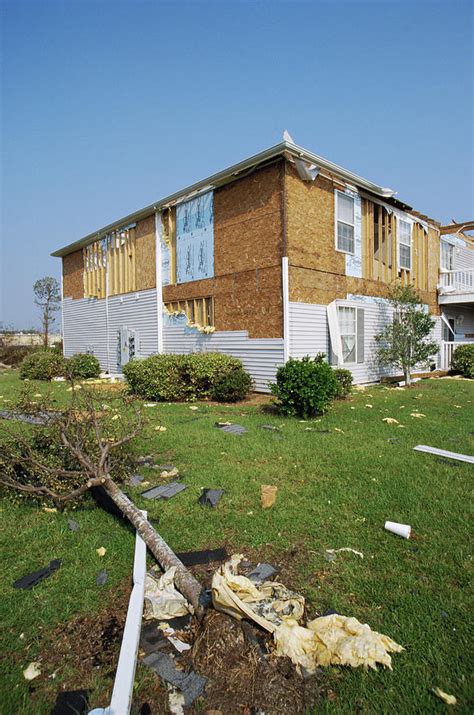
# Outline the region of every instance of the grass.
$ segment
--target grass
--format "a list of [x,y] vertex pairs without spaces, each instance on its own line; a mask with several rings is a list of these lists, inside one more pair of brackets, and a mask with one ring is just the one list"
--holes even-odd
[[[409,390],[395,390],[377,386],[355,393],[349,400],[337,403],[324,418],[306,423],[263,413],[256,405],[219,406],[200,403],[195,411],[185,404],[166,404],[146,409],[152,423],[135,447],[140,454],[155,453],[160,462],[176,464],[189,488],[168,503],[142,500],[139,489],[128,489],[139,506],[146,507],[151,517],[160,517],[160,533],[176,551],[218,546],[225,542],[228,548],[282,563],[280,581],[305,595],[310,616],[330,608],[355,617],[403,644],[407,652],[393,656],[393,672],[331,668],[326,671],[326,684],[338,697],[323,701],[317,712],[409,713],[442,711],[446,706],[430,692],[435,686],[458,697],[458,712],[472,712],[472,686],[469,681],[471,552],[470,547],[470,481],[472,466],[412,451],[420,443],[473,454],[474,383],[451,380],[425,380]],[[4,499],[1,507],[3,571],[0,583],[3,653],[7,654],[0,695],[2,713],[48,713],[53,703],[37,694],[33,711],[22,669],[40,655],[50,629],[80,613],[88,613],[113,600],[115,586],[130,574],[133,551],[133,532],[87,502],[73,514],[82,527],[78,533],[67,529],[68,514],[49,514],[31,505]],[[30,591],[13,590],[13,580],[54,558],[64,560],[60,572]],[[215,510],[203,509],[195,503],[202,487],[224,487],[225,495]],[[0,374],[0,409],[6,409],[20,385],[15,373]],[[412,524],[414,538],[407,541],[383,531],[385,519]],[[261,510],[259,498],[261,484],[278,485],[277,503],[269,510]],[[214,427],[216,420],[229,420],[244,425],[249,433],[237,438]],[[342,552],[332,564],[325,559],[326,548],[351,547],[363,552],[364,558]],[[69,399],[64,384],[52,386],[58,404]],[[104,587],[95,586],[95,575],[105,567],[110,579]],[[395,417],[404,428],[382,422],[384,417]],[[274,432],[260,428],[267,423],[282,428]],[[103,545],[108,551],[101,560],[95,550]],[[154,423],[166,425],[167,432],[155,432]],[[142,470],[154,484],[157,472]],[[36,383],[39,393],[52,387]],[[60,687],[62,675],[59,671],[54,682]],[[95,697],[100,697],[100,683],[96,683]],[[427,416],[410,417],[416,411]]]

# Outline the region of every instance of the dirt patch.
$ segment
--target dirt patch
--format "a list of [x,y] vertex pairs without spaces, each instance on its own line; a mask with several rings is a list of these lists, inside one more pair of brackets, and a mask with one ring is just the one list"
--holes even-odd
[[[269,639],[269,635],[250,626],[250,637],[245,635],[241,624],[227,615],[211,610],[205,617],[203,623],[197,627],[194,645],[191,652],[192,664],[196,671],[207,678],[205,705],[206,710],[219,710],[227,715],[234,715],[262,711],[267,715],[280,715],[285,712],[297,715],[316,703],[319,698],[320,683],[317,675],[304,681],[288,658],[274,658],[264,655],[265,642]],[[252,644],[253,637],[257,643]]]

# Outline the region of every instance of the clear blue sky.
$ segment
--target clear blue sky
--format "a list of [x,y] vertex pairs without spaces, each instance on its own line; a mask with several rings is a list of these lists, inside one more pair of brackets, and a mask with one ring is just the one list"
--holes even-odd
[[37,278],[50,274],[60,278],[60,260],[49,257],[51,251],[188,184],[279,141],[286,127],[296,142],[372,180],[396,189],[401,199],[443,222],[473,218],[473,15],[471,2],[447,1],[252,2],[238,1],[150,2],[2,0],[2,231],[0,320],[19,328],[39,324],[30,287]]

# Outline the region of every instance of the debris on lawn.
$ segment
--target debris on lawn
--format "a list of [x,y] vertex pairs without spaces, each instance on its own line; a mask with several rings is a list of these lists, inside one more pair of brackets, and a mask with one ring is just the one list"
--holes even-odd
[[17,589],[29,589],[36,585],[54,573],[61,566],[61,562],[58,558],[50,562],[49,566],[43,568],[39,570],[26,575],[17,580],[13,583],[13,587]]
[[57,513],[57,508],[53,508],[43,507],[43,511],[47,513]]
[[373,407],[373,405],[368,403],[368,404],[365,405],[366,408],[368,408],[372,409]]
[[453,696],[448,694],[442,690],[438,687],[432,689],[433,693],[444,702],[448,705],[456,705],[457,703],[457,699]]
[[163,634],[174,647],[177,651],[181,653],[191,649],[191,645],[177,637],[176,633],[174,629],[170,627],[168,623],[160,623],[159,627]]
[[104,570],[100,571],[96,578],[96,585],[101,586],[105,585],[108,579],[108,573]]
[[203,506],[209,506],[214,509],[224,493],[224,490],[220,489],[204,488],[201,494],[198,499],[198,503]]
[[161,679],[174,686],[183,694],[185,706],[190,706],[196,698],[200,696],[204,691],[207,679],[191,670],[187,672],[177,669],[173,657],[164,653],[152,653],[144,657],[143,661],[158,674]]
[[414,418],[422,418],[426,417],[426,415],[422,413],[418,412],[412,412],[414,413],[410,413],[410,416]]
[[96,549],[96,553],[97,553],[99,557],[101,557],[105,556],[106,551],[105,547],[100,547]]
[[271,431],[280,431],[281,428],[274,425],[266,424],[265,425],[261,425],[261,429],[263,429]]
[[189,406],[189,409],[193,411],[195,411],[199,409],[198,406]]
[[132,475],[131,475],[128,481],[128,485],[135,487],[141,485],[144,479],[144,476],[136,474]]
[[25,670],[23,670],[23,675],[25,679],[29,681],[33,680],[41,675],[40,662],[34,661],[29,664]]
[[141,493],[141,497],[142,496],[147,499],[153,499],[157,498],[167,500],[179,493],[187,488],[187,486],[178,482],[172,482],[165,485],[153,487],[146,491]]
[[155,431],[162,432],[168,431],[166,427],[162,425],[155,426]]
[[203,564],[208,564],[214,562],[221,562],[228,559],[228,554],[225,548],[221,547],[213,550],[210,549],[206,550],[182,552],[176,554],[177,558],[187,567]]
[[73,531],[74,532],[79,530],[80,528],[80,526],[77,521],[73,520],[74,519],[69,519],[67,523],[68,525],[69,530]]
[[278,487],[271,485],[261,485],[261,505],[263,509],[269,508],[275,503],[277,494]]
[[409,525],[399,523],[390,521],[385,521],[385,530],[400,536],[403,538],[408,539],[410,538],[411,530],[411,526]]
[[[170,464],[167,464],[157,465],[156,464],[151,466],[154,470],[158,470],[161,472],[165,472],[163,471],[169,472],[175,469],[176,469],[174,465]],[[146,465],[149,466],[151,465]]]
[[277,573],[277,569],[270,564],[266,563],[259,563],[256,568],[251,571],[248,575],[249,580],[253,582],[255,585],[259,585],[264,582],[270,579]]
[[288,590],[283,584],[267,581],[257,588],[247,577],[238,574],[238,567],[243,557],[236,554],[213,574],[212,591],[214,608],[238,619],[249,618],[272,634],[276,646],[275,655],[288,656],[298,668],[302,667],[309,673],[314,673],[319,666],[342,665],[361,666],[375,668],[378,662],[391,669],[390,652],[400,652],[405,649],[389,637],[371,630],[367,624],[360,623],[357,619],[336,614],[321,617],[307,623],[306,628],[298,624],[304,614],[304,598]]
[[59,692],[54,706],[49,715],[84,715],[88,712],[89,696],[89,691],[84,689],[80,690]]
[[382,419],[382,421],[388,424],[399,424],[399,422],[397,419],[389,417],[386,417]]
[[405,649],[387,636],[374,631],[366,624],[360,623],[357,619],[335,614],[314,619],[308,623],[306,628],[300,626],[293,619],[284,619],[273,635],[276,646],[275,654],[290,657],[293,663],[311,673],[318,667],[333,665],[346,665],[376,669],[378,662],[391,670],[391,659],[390,652],[400,652]]
[[139,456],[136,460],[136,464],[141,466],[152,467],[154,463],[154,459],[152,455],[142,455],[144,456]]
[[238,436],[243,434],[248,432],[242,425],[231,423],[219,423],[219,422],[215,425],[224,432]]
[[335,427],[334,430],[336,432],[343,433],[344,435],[344,430],[343,430],[339,428]]
[[158,580],[151,572],[146,573],[145,581],[144,602],[145,600],[144,619],[156,618],[161,620],[186,615],[192,612],[192,606],[188,603],[183,595],[176,590],[174,582],[176,567],[169,568]]
[[282,583],[267,581],[257,587],[250,579],[238,573],[238,567],[243,558],[242,554],[233,556],[214,573],[212,581],[212,596],[214,608],[238,619],[249,618],[266,630],[272,632],[281,623],[282,613],[285,618],[290,617],[297,621],[302,618],[304,611],[304,597],[289,591]]
[[416,451],[424,452],[436,455],[469,463],[474,465],[474,456],[462,454],[436,448],[424,445],[418,445],[414,447],[415,452]]
[[179,476],[179,470],[175,467],[170,468],[172,469],[163,469],[160,474],[160,478],[165,479],[169,479],[178,478]]
[[354,549],[350,547],[343,547],[336,549],[326,549],[326,559],[331,562],[336,560],[338,553],[343,552],[350,552],[358,556],[362,559],[364,558],[363,553]]

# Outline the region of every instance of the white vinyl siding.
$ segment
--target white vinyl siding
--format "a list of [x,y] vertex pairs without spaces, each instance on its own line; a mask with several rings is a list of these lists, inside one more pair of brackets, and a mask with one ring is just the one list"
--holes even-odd
[[399,219],[398,224],[398,237],[399,259],[399,268],[407,270],[411,270],[411,224],[403,219]]
[[354,198],[337,190],[335,196],[336,222],[336,249],[345,253],[354,254],[355,250],[354,231],[355,226],[354,213]]

